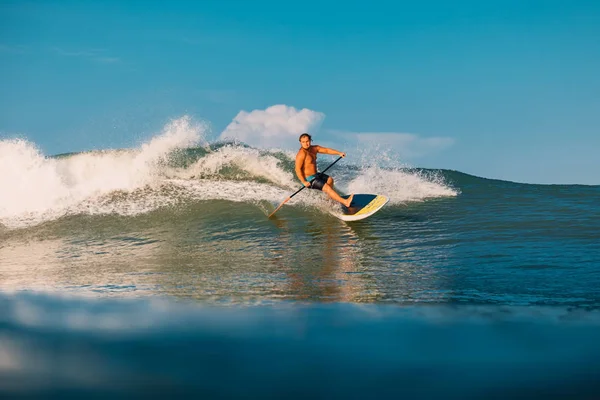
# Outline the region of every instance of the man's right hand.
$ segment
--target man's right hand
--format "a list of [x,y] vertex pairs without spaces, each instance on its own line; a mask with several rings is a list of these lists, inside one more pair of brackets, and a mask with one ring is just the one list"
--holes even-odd
[[310,182],[306,181],[303,182],[303,183],[305,187],[309,188],[311,186]]

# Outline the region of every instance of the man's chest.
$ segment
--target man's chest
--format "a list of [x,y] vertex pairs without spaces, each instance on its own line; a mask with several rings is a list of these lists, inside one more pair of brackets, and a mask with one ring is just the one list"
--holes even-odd
[[310,151],[306,151],[306,156],[304,162],[305,165],[310,164],[316,164],[316,159],[317,157],[316,152],[312,151],[308,150]]

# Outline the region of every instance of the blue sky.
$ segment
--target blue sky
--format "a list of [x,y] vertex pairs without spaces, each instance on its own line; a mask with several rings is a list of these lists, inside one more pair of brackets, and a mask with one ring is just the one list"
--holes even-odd
[[353,144],[397,145],[406,162],[414,166],[454,169],[480,176],[524,182],[600,184],[600,2],[594,1],[345,1],[204,1],[196,2],[131,1],[75,2],[0,1],[0,134],[3,138],[22,135],[49,154],[104,148],[131,147],[159,132],[170,119],[187,115],[210,123],[213,139],[218,137],[242,111],[262,113],[274,104],[309,110],[320,116],[315,141],[348,147],[343,138],[355,138]]

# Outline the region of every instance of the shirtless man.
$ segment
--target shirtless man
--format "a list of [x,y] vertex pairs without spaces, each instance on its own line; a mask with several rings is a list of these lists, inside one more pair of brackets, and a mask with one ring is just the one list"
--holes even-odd
[[312,145],[312,137],[307,133],[303,133],[299,139],[301,147],[297,154],[295,164],[295,171],[297,176],[305,187],[323,191],[333,199],[347,207],[349,207],[352,201],[354,194],[350,195],[348,199],[342,198],[333,188],[333,179],[324,173],[318,173],[316,161],[317,153],[345,156],[345,153],[317,145]]

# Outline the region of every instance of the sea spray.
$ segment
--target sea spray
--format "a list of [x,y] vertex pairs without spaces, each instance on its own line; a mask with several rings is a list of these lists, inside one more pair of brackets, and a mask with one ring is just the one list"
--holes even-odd
[[198,143],[205,127],[198,124],[194,125],[189,118],[184,117],[166,125],[162,133],[137,149],[123,150],[109,150],[81,153],[66,157],[56,158],[46,158],[34,143],[19,139],[0,140],[0,186],[2,193],[0,200],[0,223],[8,227],[24,227],[55,219],[63,215],[89,211],[89,204],[115,191],[132,191],[157,182],[169,154],[176,149],[193,145]]
[[411,168],[409,164],[402,162],[399,155],[388,149],[380,149],[378,145],[357,150],[360,161],[357,172],[347,186],[347,192],[352,193],[374,193],[387,196],[390,200],[390,204],[399,204],[409,201],[418,201],[430,198],[452,196],[458,195],[459,191],[451,187],[440,173],[435,171],[424,172]]
[[[0,224],[9,229],[32,226],[67,215],[88,214],[138,215],[158,209],[199,201],[223,200],[261,205],[265,203],[278,204],[301,186],[294,173],[294,153],[275,149],[256,149],[240,143],[219,143],[208,144],[202,141],[206,126],[202,124],[195,124],[186,116],[166,125],[161,133],[136,149],[100,150],[57,157],[45,157],[35,144],[24,140],[0,140],[0,187],[4,190],[0,200]],[[374,152],[353,152],[330,172],[340,193],[376,193],[388,196],[391,200],[390,205],[436,197],[454,196],[459,192],[447,184],[440,173],[409,170],[392,154],[378,150]],[[306,190],[291,200],[286,206],[314,208],[325,211],[337,205],[321,192]],[[331,156],[320,155],[319,165],[329,164]]]
[[246,179],[259,178],[277,185],[292,189],[297,182],[292,171],[288,171],[284,168],[281,168],[281,160],[270,153],[256,149],[229,143],[206,155],[188,168],[177,173],[177,178],[190,179],[195,177],[218,178],[224,178],[225,169],[233,167],[237,168],[239,174],[229,174],[226,179]]

